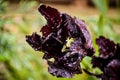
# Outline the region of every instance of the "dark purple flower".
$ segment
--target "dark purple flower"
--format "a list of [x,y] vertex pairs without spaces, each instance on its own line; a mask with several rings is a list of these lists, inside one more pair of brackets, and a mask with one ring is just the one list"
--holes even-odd
[[98,57],[93,56],[92,59],[93,68],[94,67],[99,67],[103,72],[103,74],[101,76],[102,80],[120,80],[120,44],[116,44],[112,41],[102,36],[100,36],[97,40],[96,38],[96,43],[97,43],[99,47],[99,51],[100,53]]
[[102,80],[120,80],[120,60],[116,59],[113,60],[109,62],[109,63],[105,68],[102,76]]
[[[91,39],[90,35],[86,28],[85,22],[76,18],[72,18],[71,16],[66,14],[62,14],[56,9],[49,7],[50,6],[41,5],[38,9],[41,14],[46,18],[47,22],[47,24],[41,28],[40,32],[42,33],[42,36],[40,36],[35,33],[34,33],[30,36],[26,36],[26,41],[36,50],[38,50],[44,52],[43,60],[44,59],[46,59],[48,62],[49,67],[48,68],[49,73],[50,73],[55,76],[60,77],[69,77],[69,78],[74,76],[74,74],[81,74],[82,72],[80,65],[80,63],[85,56],[92,56],[94,52],[94,50]],[[67,46],[64,51],[63,49],[65,48],[62,47],[66,46],[67,40],[67,38],[73,38],[74,40],[68,48]],[[55,59],[53,60],[55,61],[50,61],[51,58]]]
[[96,39],[96,43],[97,43],[99,47],[99,51],[100,53],[99,57],[106,58],[104,59],[108,58],[113,57],[115,52],[116,46],[116,44],[112,41],[108,39],[104,38],[106,37],[100,36],[99,39]]
[[95,57],[95,55],[92,59],[92,62],[94,67],[98,67],[102,69],[103,70],[106,65],[107,67],[107,65],[114,57],[116,53],[117,47],[116,49],[116,44],[112,41],[102,36],[100,36],[97,40],[96,38],[96,43],[97,43],[99,48],[99,52],[100,52],[98,57]]

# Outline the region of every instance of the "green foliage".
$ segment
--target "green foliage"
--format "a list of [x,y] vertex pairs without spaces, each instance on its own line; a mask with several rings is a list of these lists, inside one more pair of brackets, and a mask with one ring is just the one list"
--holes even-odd
[[107,13],[108,7],[108,0],[92,0],[95,5],[99,10],[101,13],[101,14],[105,15]]
[[[2,66],[3,64],[4,69],[3,71],[0,67],[0,73],[2,73],[6,76],[0,76],[0,79],[3,80],[32,80],[36,80],[41,79],[39,80],[44,80],[44,76],[47,80],[48,78],[44,72],[42,68],[43,65],[42,64],[40,61],[40,55],[36,54],[37,55],[32,54],[35,53],[28,47],[30,46],[25,46],[28,44],[25,41],[25,36],[23,36],[31,30],[29,28],[31,27],[28,20],[27,22],[24,18],[23,16],[20,17],[23,17],[21,20],[21,25],[19,22],[18,25],[15,19],[14,21],[14,15],[10,15],[10,14],[7,16],[4,15],[8,13],[2,11],[0,15],[1,15],[0,20],[0,66]],[[6,10],[6,6],[4,6],[0,5],[1,8]],[[15,33],[14,30],[14,29],[16,30],[20,30],[20,31]],[[9,24],[9,27],[6,26]],[[10,26],[10,25],[14,25],[14,26]],[[10,28],[12,27],[12,29]]]
[[4,1],[6,0],[0,0],[0,14],[6,12],[6,8],[5,7],[7,6],[7,2]]
[[22,13],[29,12],[36,4],[37,6],[37,2],[33,0],[34,1],[27,2],[29,1],[23,1],[21,0],[19,6],[20,4],[19,10],[18,8],[18,12],[24,12]]

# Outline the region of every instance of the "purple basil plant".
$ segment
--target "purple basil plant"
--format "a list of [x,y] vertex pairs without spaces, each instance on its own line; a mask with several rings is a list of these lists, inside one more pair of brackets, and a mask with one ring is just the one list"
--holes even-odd
[[[96,75],[85,70],[85,72],[91,75],[93,75],[102,79],[103,80],[120,80],[120,44],[116,44],[112,41],[109,40],[102,36],[97,39],[96,40],[97,46],[98,44],[100,54],[99,55],[98,57],[94,56],[95,50],[94,50],[92,42],[91,37],[87,29],[84,21],[79,19],[75,17],[71,17],[70,15],[63,13],[61,13],[56,9],[49,6],[44,5],[40,5],[40,6],[38,9],[39,12],[44,16],[47,21],[47,24],[41,28],[40,33],[41,31],[42,35],[38,35],[35,31],[32,35],[27,35],[26,38],[27,43],[36,51],[42,51],[44,54],[43,59],[45,59],[47,61],[48,65],[48,72],[54,76],[68,78],[70,78],[74,76],[74,74],[82,74],[82,69],[80,65],[80,63],[86,55],[92,58],[91,64],[93,64],[93,68],[96,67],[100,68],[103,72],[102,74]],[[73,40],[70,44],[70,46],[67,46],[68,41],[67,40],[68,38]],[[51,59],[55,59],[53,61],[49,60]]]

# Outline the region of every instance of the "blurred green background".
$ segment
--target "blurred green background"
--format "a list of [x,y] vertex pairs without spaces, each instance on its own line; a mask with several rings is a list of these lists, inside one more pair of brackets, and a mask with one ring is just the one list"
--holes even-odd
[[[25,35],[32,34],[32,32],[37,32],[39,33],[40,28],[44,25],[45,25],[46,21],[41,15],[38,11],[38,8],[41,3],[44,4],[51,6],[58,9],[61,12],[69,14],[74,17],[75,16],[81,19],[85,20],[87,27],[90,32],[96,52],[95,55],[98,55],[98,48],[95,43],[95,39],[101,35],[103,35],[110,39],[120,43],[120,0],[0,0],[0,80],[100,80],[87,74],[83,72],[83,74],[75,75],[75,77],[70,79],[61,78],[57,78],[49,74],[47,70],[47,65],[46,61],[42,59],[43,53],[39,52],[35,52],[26,42],[25,39]],[[98,74],[102,72],[98,69],[92,69],[92,65],[90,63],[91,58],[87,57],[81,63],[82,67],[92,72]]]

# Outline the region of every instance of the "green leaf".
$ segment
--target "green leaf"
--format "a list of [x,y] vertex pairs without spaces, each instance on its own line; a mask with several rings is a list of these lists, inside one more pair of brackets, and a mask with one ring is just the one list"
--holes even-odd
[[100,10],[101,14],[104,14],[105,15],[108,9],[108,0],[92,0],[96,7]]

